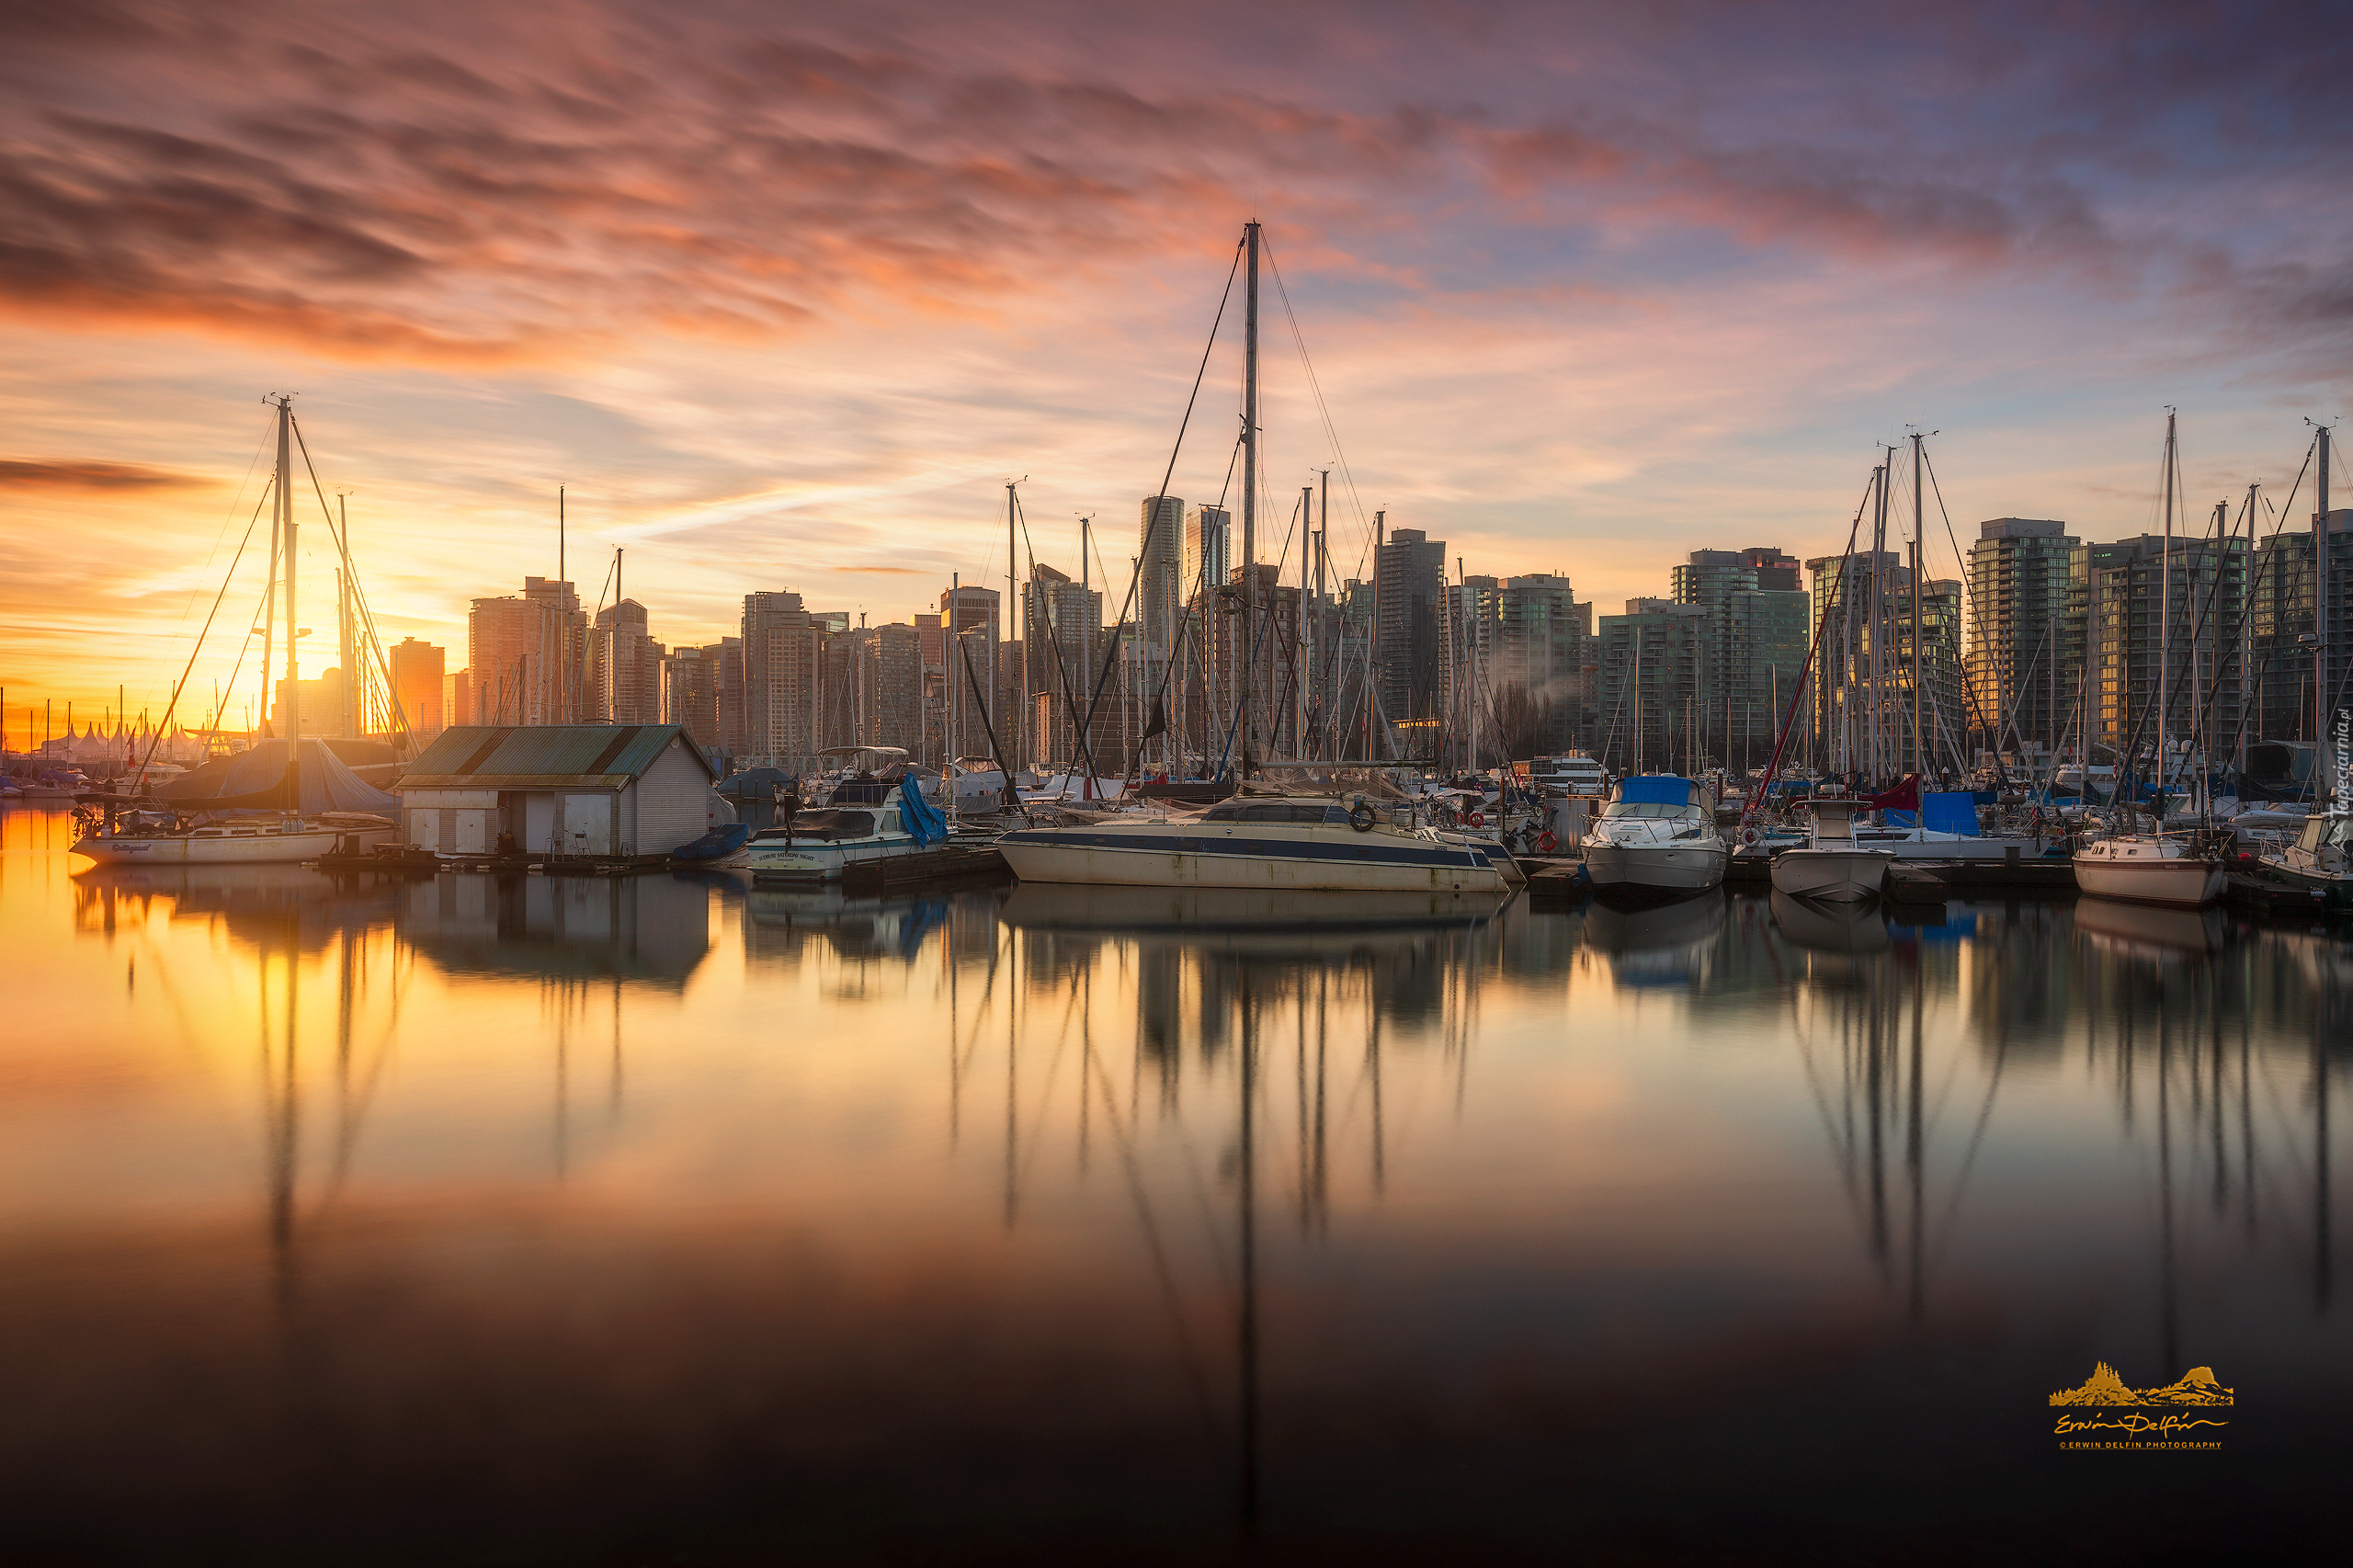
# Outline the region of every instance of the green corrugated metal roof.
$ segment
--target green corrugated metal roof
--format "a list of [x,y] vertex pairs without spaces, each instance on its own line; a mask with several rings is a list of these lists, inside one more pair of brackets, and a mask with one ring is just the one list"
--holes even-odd
[[[547,788],[565,786],[615,787],[642,776],[673,738],[684,736],[682,725],[462,726],[446,730],[412,763],[399,783],[404,788]],[[685,748],[708,773],[709,766],[689,738]]]

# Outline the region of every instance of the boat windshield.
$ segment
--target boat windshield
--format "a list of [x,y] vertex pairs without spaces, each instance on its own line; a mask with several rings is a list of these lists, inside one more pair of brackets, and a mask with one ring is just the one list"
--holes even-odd
[[803,809],[793,815],[790,829],[779,827],[765,830],[756,836],[763,840],[838,840],[872,836],[875,832],[875,814],[870,812],[832,809]]
[[1609,803],[1602,813],[1604,820],[1631,818],[1669,819],[1681,818],[1694,813],[1695,807],[1662,802],[1635,801],[1630,802],[1621,801]]
[[1222,823],[1344,824],[1347,822],[1347,810],[1338,802],[1230,801],[1212,807],[1201,819],[1208,823]]

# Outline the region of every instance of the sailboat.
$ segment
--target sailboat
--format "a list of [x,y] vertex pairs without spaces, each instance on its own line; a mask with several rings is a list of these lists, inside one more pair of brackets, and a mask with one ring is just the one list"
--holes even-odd
[[2177,907],[2200,908],[2221,896],[2226,879],[2225,861],[2209,847],[2211,834],[2163,831],[2163,807],[2173,758],[2167,731],[2172,633],[2171,565],[2177,449],[2177,415],[2169,410],[2165,448],[2164,480],[2164,543],[2160,572],[2160,639],[2156,703],[2157,796],[2150,832],[2137,832],[2128,791],[2120,790],[2110,812],[2122,813],[2125,828],[2078,849],[2072,858],[2078,886],[2084,892],[2102,897]]
[[[392,841],[400,832],[395,821],[370,810],[334,811],[339,794],[354,805],[397,810],[397,800],[359,782],[318,742],[302,741],[295,609],[297,534],[291,488],[291,396],[276,397],[278,438],[273,520],[284,564],[286,736],[281,768],[270,778],[227,795],[169,802],[173,809],[120,811],[109,801],[70,850],[97,862],[182,865],[297,863],[332,853],[358,853]],[[216,813],[244,811],[276,812],[276,818],[220,818]],[[278,761],[276,745],[247,756],[256,766]]]
[[[1235,573],[1237,665],[1241,671],[1231,733],[1244,778],[1261,771],[1322,771],[1332,778],[1327,793],[1302,782],[1265,787],[1249,783],[1199,816],[1117,816],[1068,825],[1032,825],[1004,834],[995,844],[1007,865],[1024,881],[1112,886],[1506,894],[1508,853],[1497,843],[1439,835],[1394,790],[1345,786],[1337,770],[1347,764],[1267,761],[1261,753],[1262,699],[1250,663],[1263,635],[1260,574],[1255,544],[1258,506],[1258,314],[1261,226],[1253,221],[1245,225],[1236,266],[1246,260],[1244,406],[1238,465],[1242,476],[1240,564]],[[1084,736],[1090,727],[1074,711],[1074,730]],[[1147,530],[1163,525],[1155,507]],[[1142,558],[1151,557],[1149,530]]]

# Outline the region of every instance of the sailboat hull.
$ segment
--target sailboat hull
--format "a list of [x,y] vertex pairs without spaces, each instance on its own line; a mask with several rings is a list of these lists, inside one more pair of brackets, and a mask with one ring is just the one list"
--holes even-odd
[[2220,898],[2225,881],[2225,869],[2222,861],[2199,858],[2122,857],[2085,852],[2073,858],[2077,884],[2082,892],[2105,898],[2168,907],[2198,908]]
[[1771,878],[1774,890],[1784,894],[1835,903],[1858,903],[1879,897],[1893,856],[1885,850],[1802,848],[1784,851],[1772,859]]
[[88,835],[76,842],[70,852],[106,864],[218,865],[301,863],[342,849],[366,851],[398,839],[399,828],[389,826],[366,829],[305,829],[290,833],[273,830],[199,831],[194,834],[140,835]]

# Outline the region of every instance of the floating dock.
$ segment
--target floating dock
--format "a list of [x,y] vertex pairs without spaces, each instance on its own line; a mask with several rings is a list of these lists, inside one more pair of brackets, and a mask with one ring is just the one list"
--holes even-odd
[[1932,901],[1980,892],[2034,892],[2065,894],[2078,891],[2071,859],[2046,856],[2000,860],[1895,860],[1888,869],[1885,892],[1889,898]]
[[921,892],[951,886],[976,886],[1013,880],[1011,869],[994,844],[951,844],[906,855],[846,865],[841,884],[845,892],[865,895]]

